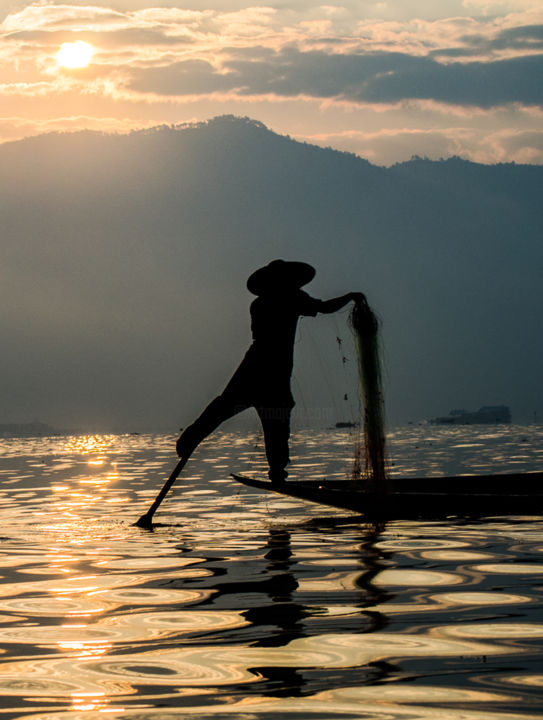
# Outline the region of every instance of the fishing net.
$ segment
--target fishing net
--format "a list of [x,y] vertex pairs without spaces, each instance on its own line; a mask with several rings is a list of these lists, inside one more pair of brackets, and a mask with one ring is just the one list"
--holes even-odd
[[361,299],[356,301],[350,315],[350,324],[353,332],[358,362],[358,372],[361,394],[361,401],[363,413],[363,438],[356,443],[353,471],[353,479],[364,484],[366,490],[377,493],[386,493],[387,487],[385,460],[384,399],[382,388],[381,357],[381,347],[379,333],[379,321],[365,300]]

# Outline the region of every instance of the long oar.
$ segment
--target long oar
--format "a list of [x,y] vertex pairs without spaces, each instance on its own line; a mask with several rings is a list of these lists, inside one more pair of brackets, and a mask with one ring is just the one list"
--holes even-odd
[[147,512],[139,518],[139,520],[133,525],[147,529],[152,529],[152,519],[154,514],[165,497],[171,487],[181,472],[189,458],[181,458]]

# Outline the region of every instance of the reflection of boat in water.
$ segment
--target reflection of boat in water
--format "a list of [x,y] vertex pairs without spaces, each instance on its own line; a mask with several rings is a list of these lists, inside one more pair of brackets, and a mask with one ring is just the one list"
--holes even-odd
[[483,424],[511,424],[511,415],[509,407],[505,406],[484,406],[476,411],[467,411],[463,409],[452,410],[447,416],[438,417],[430,421],[432,424],[445,425],[460,425]]
[[278,485],[233,474],[236,480],[249,486],[362,514],[370,518],[394,519],[423,517],[432,518],[454,516],[480,517],[498,515],[537,515],[543,513],[543,472],[422,478],[389,479],[390,487],[387,493],[373,493],[363,490],[350,480],[290,481]]

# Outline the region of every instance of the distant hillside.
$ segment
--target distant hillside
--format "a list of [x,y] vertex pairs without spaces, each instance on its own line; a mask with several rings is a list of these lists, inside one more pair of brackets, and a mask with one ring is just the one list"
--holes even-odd
[[[296,142],[247,119],[224,117],[196,126],[158,129],[120,136],[91,133],[48,135],[0,145],[0,204],[3,254],[0,289],[3,350],[0,360],[3,415],[13,417],[49,416],[61,426],[178,429],[223,386],[249,343],[247,275],[272,258],[305,259],[317,267],[317,277],[306,289],[316,296],[327,297],[361,288],[382,318],[386,353],[388,418],[394,422],[437,416],[442,408],[507,404],[518,422],[543,408],[540,372],[543,344],[539,329],[543,270],[541,191],[543,167],[510,165],[484,166],[457,159],[435,162],[417,159],[385,169],[352,155]],[[345,313],[339,317],[303,320],[298,344],[295,386],[300,407],[321,424],[342,419],[345,380],[334,337],[347,334]]]
[[47,437],[64,434],[64,432],[59,431],[51,426],[41,422],[35,421],[28,423],[0,423],[0,438],[16,438],[39,437]]

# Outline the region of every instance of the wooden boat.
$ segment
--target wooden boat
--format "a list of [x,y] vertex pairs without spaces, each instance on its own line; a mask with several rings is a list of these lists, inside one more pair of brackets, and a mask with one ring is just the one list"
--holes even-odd
[[482,517],[515,515],[532,516],[543,515],[543,472],[421,478],[390,479],[390,490],[386,493],[371,493],[361,489],[349,480],[295,481],[291,480],[278,485],[264,481],[233,474],[233,478],[244,485],[346,510],[363,515],[370,519],[392,519],[462,517]]
[[[364,488],[362,483],[348,480],[287,480],[279,485],[238,475],[232,475],[239,482],[249,486],[361,514],[369,520],[458,517],[521,516],[543,516],[543,472],[518,473],[422,478],[385,478],[384,396],[382,390],[378,335],[380,322],[365,300],[357,299],[350,319],[357,352],[364,434],[365,460],[372,471],[378,490]],[[475,415],[462,413],[463,421],[488,420],[505,422],[510,420],[509,408],[501,407],[483,407]],[[379,490],[386,482],[386,492]]]

